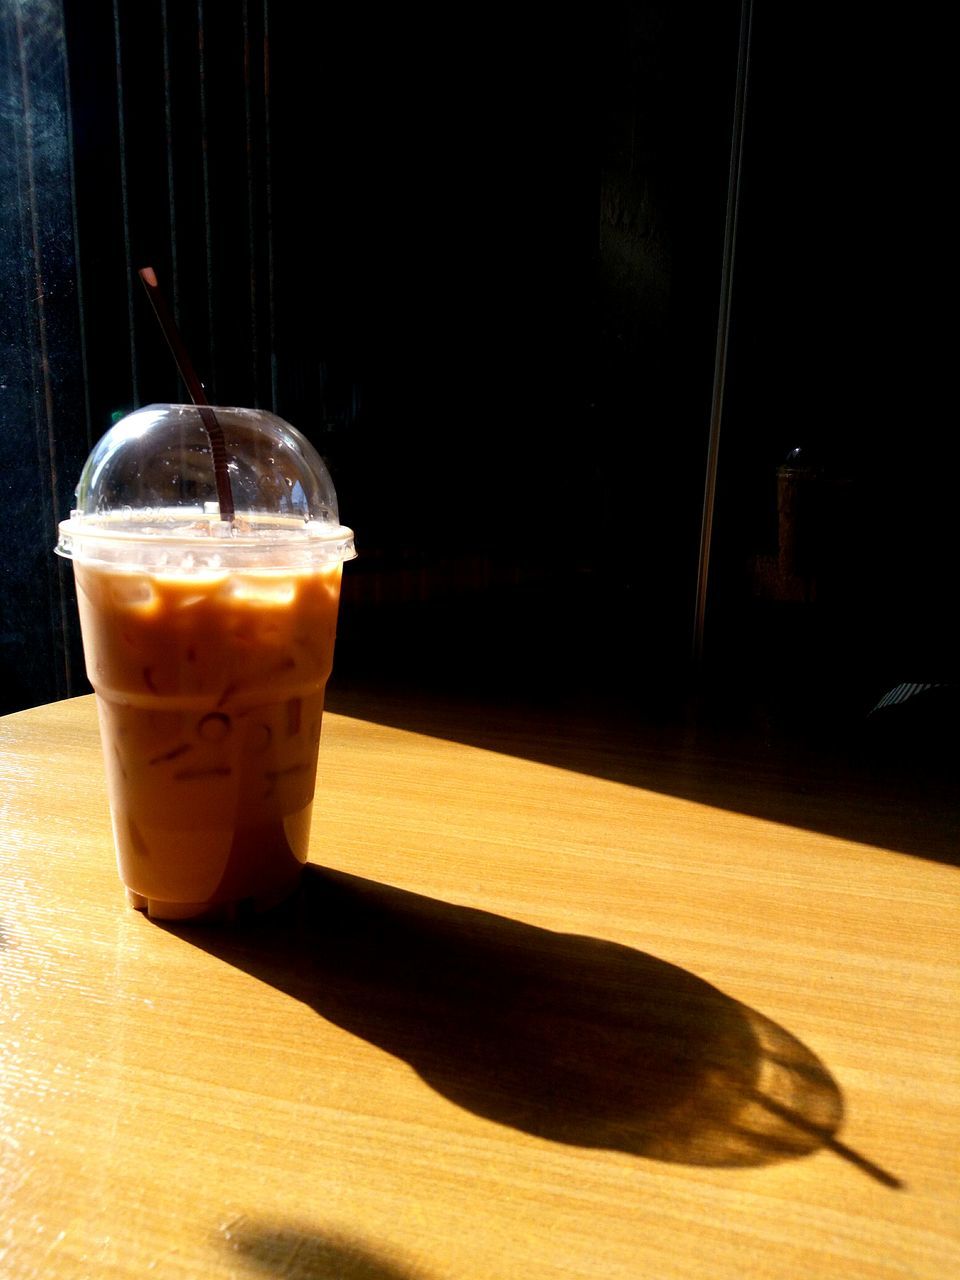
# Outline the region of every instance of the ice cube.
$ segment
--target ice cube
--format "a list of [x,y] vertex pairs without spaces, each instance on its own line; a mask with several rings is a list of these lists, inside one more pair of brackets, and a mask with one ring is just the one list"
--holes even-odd
[[149,578],[139,576],[118,576],[110,583],[110,594],[113,603],[121,607],[136,607],[140,608],[151,605],[154,599],[154,591]]
[[296,597],[296,583],[290,576],[269,576],[265,574],[243,576],[237,578],[230,589],[234,600],[268,606],[285,606],[293,603]]

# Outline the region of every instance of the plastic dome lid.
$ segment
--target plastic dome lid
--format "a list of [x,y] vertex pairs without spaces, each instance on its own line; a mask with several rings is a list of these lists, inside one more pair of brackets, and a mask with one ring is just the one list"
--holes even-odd
[[223,436],[235,518],[221,519],[212,447],[198,406],[155,404],[134,411],[117,422],[96,444],[82,470],[70,519],[61,523],[57,552],[63,556],[119,562],[155,563],[162,547],[185,543],[180,559],[191,549],[195,556],[225,564],[248,559],[278,563],[340,561],[355,557],[352,530],[340,524],[336,493],[328,469],[311,443],[289,423],[265,410],[235,407],[211,407]]

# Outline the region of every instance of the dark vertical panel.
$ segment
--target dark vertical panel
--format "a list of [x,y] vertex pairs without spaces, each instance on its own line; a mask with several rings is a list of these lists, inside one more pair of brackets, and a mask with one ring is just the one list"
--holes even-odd
[[85,451],[86,430],[77,308],[62,30],[59,11],[55,5],[26,3],[0,10],[0,74],[2,81],[0,184],[6,215],[0,223],[0,257],[4,270],[4,287],[0,300],[0,521],[9,540],[0,568],[0,705],[6,710],[79,691],[81,684],[71,579],[52,555],[57,521],[67,513],[78,461]]
[[205,262],[205,294],[208,323],[208,343],[209,359],[207,376],[204,380],[208,398],[214,403],[218,402],[216,370],[216,356],[219,339],[216,323],[215,306],[215,290],[216,286],[212,220],[211,159],[210,122],[207,56],[207,38],[204,0],[197,0],[196,18],[199,85],[199,128],[200,132]]
[[272,137],[270,30],[269,0],[263,0],[262,16],[263,134],[262,144],[264,161],[263,196],[264,239],[261,245],[261,253],[264,257],[267,284],[265,328],[269,355],[269,397],[267,402],[273,412],[278,412],[278,395],[274,252]]
[[213,337],[211,348],[211,374],[216,400],[234,403],[254,403],[257,399],[251,342],[250,282],[253,265],[250,256],[250,234],[249,165],[245,68],[245,38],[242,9],[234,0],[203,0],[204,42],[203,46],[205,154],[207,168],[206,207],[209,260],[208,290]]
[[[208,294],[208,241],[205,211],[204,136],[201,121],[201,100],[199,30],[196,0],[167,0],[169,79],[168,133],[164,143],[171,153],[172,191],[171,226],[176,228],[177,263],[167,265],[162,244],[155,250],[164,267],[160,279],[166,293],[177,298],[179,325],[201,380],[207,383],[212,380]],[[182,401],[188,394],[175,374],[171,394],[152,394],[149,399]],[[153,316],[144,316],[147,337],[156,352],[162,346]],[[173,373],[169,355],[165,353],[167,371]]]
[[597,150],[600,163],[599,248],[591,341],[590,453],[597,515],[606,545],[599,571],[610,600],[612,647],[621,646],[618,666],[628,666],[633,651],[637,685],[668,687],[686,680],[694,613],[699,530],[720,291],[725,200],[735,82],[739,4],[734,0],[706,6],[660,3],[619,3],[606,6],[599,50]]
[[[128,148],[128,102],[125,90],[124,50],[121,35],[121,24],[119,0],[113,0],[113,27],[115,66],[114,80],[116,96],[117,134],[123,246],[123,256],[126,297],[127,326],[129,337],[132,400],[135,405],[140,403],[140,390],[134,315],[134,288],[135,270],[133,261],[132,218],[129,177]],[[138,83],[138,67],[132,77],[132,83]]]
[[169,212],[169,232],[170,278],[168,284],[168,295],[176,324],[180,326],[180,288],[178,246],[178,229],[175,192],[174,146],[172,92],[171,34],[168,10],[168,0],[160,0],[160,12],[163,58],[164,117],[166,171]]
[[262,234],[256,214],[256,174],[254,162],[254,85],[253,80],[254,66],[251,36],[249,0],[243,0],[241,13],[243,40],[244,132],[246,167],[247,239],[247,266],[249,297],[249,330],[252,384],[253,388],[249,402],[255,406],[260,406],[260,345],[258,335],[258,261],[257,248],[258,234]]
[[77,272],[82,283],[84,315],[84,343],[92,435],[98,439],[109,426],[112,413],[134,407],[130,327],[130,308],[119,147],[116,76],[116,35],[112,0],[90,0],[81,6],[64,3],[65,31],[69,64],[79,253]]
[[157,0],[133,9],[127,4],[121,8],[120,41],[126,125],[121,136],[119,163],[126,176],[129,228],[124,247],[124,271],[132,278],[132,323],[138,371],[137,403],[185,398],[180,392],[175,368],[147,301],[137,274],[140,267],[153,265],[168,297],[175,295],[174,248],[180,244],[175,238],[175,209],[168,123],[172,112],[163,23],[164,13]]
[[706,453],[704,495],[697,576],[697,590],[692,645],[694,660],[699,672],[703,667],[706,618],[715,511],[721,428],[728,367],[733,285],[742,179],[742,159],[746,101],[748,96],[750,46],[752,19],[752,0],[742,0],[741,7],[735,103],[732,115],[731,144],[725,216],[724,245],[719,296],[716,353],[714,361],[709,436]]
[[61,53],[64,75],[66,144],[69,174],[70,207],[73,238],[73,257],[77,312],[77,334],[79,342],[79,361],[83,396],[85,429],[83,441],[87,454],[92,447],[95,438],[92,413],[90,372],[87,361],[88,353],[88,337],[86,327],[86,309],[84,300],[76,164],[74,142],[76,134],[73,121],[73,100],[70,79],[70,68],[66,53],[65,41],[61,43]]

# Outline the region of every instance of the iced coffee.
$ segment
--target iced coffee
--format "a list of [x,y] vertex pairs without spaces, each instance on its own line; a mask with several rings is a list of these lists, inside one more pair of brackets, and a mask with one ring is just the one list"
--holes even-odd
[[[235,519],[225,523],[200,483],[203,443],[189,406],[153,406],[143,435],[125,418],[127,439],[92,454],[78,490],[79,508],[62,528],[60,550],[73,558],[86,666],[97,700],[119,874],[132,904],[159,918],[190,918],[266,908],[292,892],[307,857],[326,681],[332,668],[343,560],[353,556],[352,532],[339,524],[330,477],[310,446],[287,424],[259,412],[217,409],[229,430],[239,499]],[[157,492],[157,452],[177,467],[163,502]],[[133,482],[146,471],[151,478],[143,489]],[[170,486],[188,500],[171,503]]]

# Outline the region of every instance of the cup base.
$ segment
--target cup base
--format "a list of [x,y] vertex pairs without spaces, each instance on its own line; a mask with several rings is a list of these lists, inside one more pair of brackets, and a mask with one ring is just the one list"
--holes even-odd
[[294,883],[279,891],[225,902],[180,902],[148,898],[127,887],[126,896],[130,906],[155,920],[237,923],[275,908],[292,896],[298,886]]

